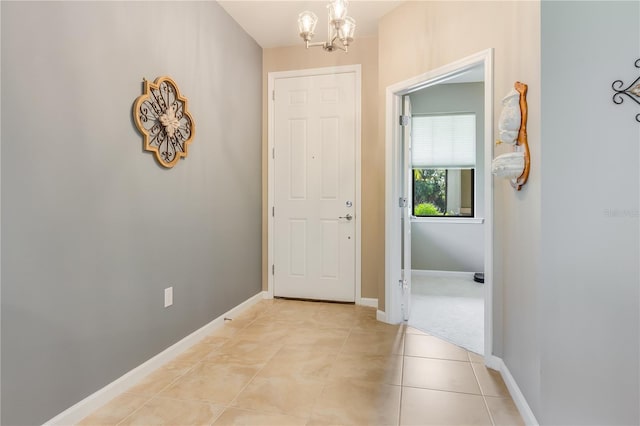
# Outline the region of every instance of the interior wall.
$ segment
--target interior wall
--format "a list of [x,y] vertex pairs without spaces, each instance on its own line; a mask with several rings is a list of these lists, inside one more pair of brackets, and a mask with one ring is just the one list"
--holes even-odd
[[[412,221],[411,228],[411,265],[414,270],[455,271],[464,272],[484,272],[484,225],[480,223],[448,223],[446,218],[440,219],[429,219],[428,221],[418,218]],[[431,114],[471,112],[476,114],[476,127],[475,218],[484,218],[484,118],[484,83],[468,83],[440,84],[423,89],[410,95],[413,114]]]
[[555,1],[542,3],[542,112],[544,148],[542,155],[542,204],[542,244],[540,292],[541,381],[542,409],[537,417],[541,424],[640,425],[639,365],[640,355],[640,266],[640,175],[638,167],[640,159],[640,124],[635,119],[640,107],[627,97],[621,105],[614,105],[611,84],[619,78],[627,88],[640,74],[634,63],[640,56],[640,1]]
[[[40,425],[261,290],[260,143],[261,48],[214,2],[1,2],[2,91],[2,224],[1,293],[2,337],[2,425]],[[142,77],[152,80],[165,74],[174,78],[187,101],[197,129],[187,157],[170,170],[159,166],[151,153],[142,151],[142,139],[132,122],[132,104],[142,91]],[[174,286],[174,306],[163,308],[164,288]]]
[[[515,80],[529,84],[528,104],[529,110],[528,134],[531,148],[531,173],[528,184],[519,192],[514,191],[505,179],[486,183],[494,185],[494,236],[493,353],[503,358],[535,413],[539,405],[538,295],[537,290],[540,243],[540,53],[540,5],[539,1],[513,2],[462,1],[458,2],[434,1],[430,2],[406,2],[384,17],[379,24],[379,72],[378,103],[384,105],[386,87],[487,49],[494,48],[494,133],[497,134],[497,117],[500,111],[501,99],[513,86]],[[385,110],[380,108],[378,116],[377,170],[384,170]],[[378,279],[379,309],[384,310],[384,256],[382,252],[375,262]],[[374,244],[384,246],[384,227],[380,227],[377,233],[371,237]],[[380,202],[376,207],[378,216],[384,219],[384,203]],[[494,155],[507,151],[508,147],[497,147]],[[385,190],[381,181],[375,192],[383,194]]]
[[377,128],[376,121],[378,116],[377,95],[378,68],[377,53],[377,37],[358,38],[349,48],[348,54],[341,51],[329,53],[317,48],[306,49],[302,43],[298,46],[263,49],[262,142],[262,277],[263,290],[267,289],[267,271],[271,269],[267,264],[267,254],[268,194],[267,190],[268,142],[268,73],[272,72],[360,64],[362,72],[361,163],[362,184],[361,191],[362,232],[361,245],[362,260],[361,265],[361,296],[367,298],[377,298],[377,265],[380,253],[384,254],[384,245],[378,247],[374,243],[379,227],[384,227],[382,220],[376,213],[378,204],[383,203],[384,194],[377,191],[379,187],[384,181],[384,175],[376,167],[380,153],[375,149],[377,138]]

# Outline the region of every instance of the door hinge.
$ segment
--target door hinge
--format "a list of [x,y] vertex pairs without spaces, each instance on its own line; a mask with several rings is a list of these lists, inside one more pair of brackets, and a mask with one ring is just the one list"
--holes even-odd
[[275,148],[272,148],[272,158],[275,159]]
[[275,275],[275,266],[276,265],[272,264],[272,275]]
[[405,126],[409,125],[410,116],[406,115],[401,115],[399,118],[399,122],[400,126]]
[[272,100],[276,101],[275,100],[275,91],[276,90],[272,91]]
[[273,205],[272,210],[272,217],[276,216],[275,215],[275,208]]
[[399,200],[399,207],[402,208],[408,207],[408,201],[406,197],[400,197]]

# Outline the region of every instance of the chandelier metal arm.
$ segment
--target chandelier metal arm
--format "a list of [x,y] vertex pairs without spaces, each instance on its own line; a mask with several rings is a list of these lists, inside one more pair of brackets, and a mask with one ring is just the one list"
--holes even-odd
[[333,38],[335,39],[330,42],[318,42],[310,43],[309,41],[305,41],[305,45],[307,49],[311,47],[321,47],[327,51],[332,51],[338,49],[348,53],[348,47],[343,45],[341,42],[339,43],[336,42],[337,38]]
[[[348,50],[347,46],[344,46],[339,38],[335,37],[331,42],[329,46],[330,46],[329,49],[325,49],[328,50],[335,50],[336,48],[345,52],[349,51]],[[335,42],[339,39],[340,43]]]
[[306,47],[307,49],[311,47],[325,47],[327,43],[325,42],[318,42],[310,43],[309,41],[305,41]]

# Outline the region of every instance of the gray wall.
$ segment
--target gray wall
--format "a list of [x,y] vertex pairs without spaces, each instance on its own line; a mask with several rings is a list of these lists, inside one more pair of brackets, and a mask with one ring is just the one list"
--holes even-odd
[[[246,299],[260,292],[261,186],[261,48],[214,2],[1,2],[2,77],[2,260],[2,323],[2,425],[41,424]],[[142,89],[142,77],[152,80],[164,74],[173,77],[186,97],[197,126],[188,156],[170,170],[158,166],[152,154],[142,151],[142,140],[131,121],[132,104]],[[174,306],[163,308],[163,288],[174,285]]]
[[640,107],[628,99],[621,105],[613,105],[611,83],[618,78],[629,85],[639,74],[633,63],[640,57],[640,2],[546,2],[542,3],[542,164],[542,240],[540,294],[540,382],[541,408],[536,414],[542,424],[639,424],[639,335],[639,286],[640,268],[639,207],[640,177],[639,170],[640,124],[633,119],[640,111]]
[[[418,219],[411,225],[412,237],[412,269],[425,270],[479,272],[484,270],[484,224],[447,223],[445,218],[440,223],[430,222],[422,222]],[[476,130],[477,152],[475,217],[484,217],[484,83],[459,83],[455,84],[442,84],[423,89],[410,95],[413,114],[427,114],[457,112],[476,112],[477,125]]]

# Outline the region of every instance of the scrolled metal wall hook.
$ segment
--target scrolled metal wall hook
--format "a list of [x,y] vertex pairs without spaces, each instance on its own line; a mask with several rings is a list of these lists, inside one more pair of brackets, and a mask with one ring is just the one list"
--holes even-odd
[[[631,83],[626,88],[622,80],[617,80],[612,83],[612,88],[614,92],[612,99],[614,103],[618,105],[623,103],[625,99],[624,95],[639,105],[640,105],[640,76]],[[637,59],[634,64],[636,68],[640,69],[640,59]],[[636,121],[640,122],[640,113],[635,116]]]

